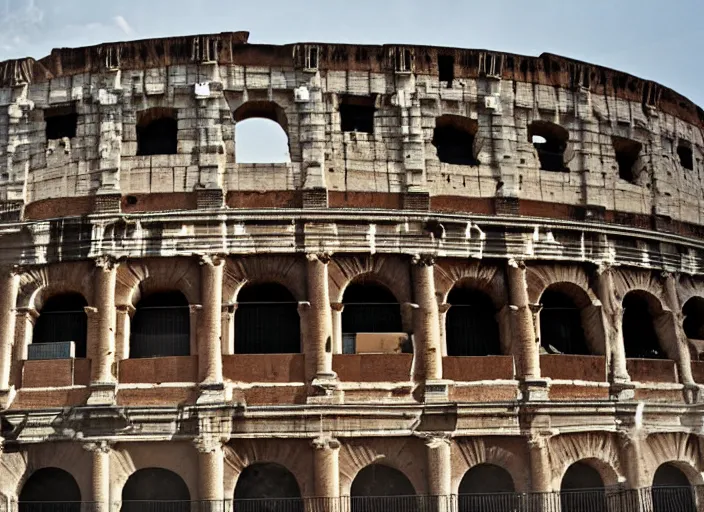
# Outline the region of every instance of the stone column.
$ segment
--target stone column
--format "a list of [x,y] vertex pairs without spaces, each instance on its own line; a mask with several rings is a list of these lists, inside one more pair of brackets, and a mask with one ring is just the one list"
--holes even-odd
[[340,485],[339,476],[340,472],[339,461],[339,453],[340,445],[339,440],[323,435],[313,440],[312,445],[314,449],[314,485],[315,496],[319,498],[325,498],[324,507],[321,507],[323,511],[329,511],[336,510],[339,504],[340,490]]
[[526,268],[523,262],[512,260],[507,264],[507,273],[510,303],[510,308],[512,316],[513,353],[517,358],[519,378],[528,381],[540,379],[539,351],[535,333],[535,329],[533,313],[529,303],[526,278]]
[[333,354],[343,354],[342,323],[342,315],[344,308],[344,303],[331,303],[332,326],[333,338]]
[[534,492],[545,493],[552,492],[551,471],[548,448],[548,441],[545,437],[536,435],[530,438],[528,442],[531,474],[531,490]]
[[692,374],[690,353],[687,344],[687,338],[684,332],[683,324],[684,318],[682,313],[682,309],[676,289],[676,279],[674,275],[669,272],[664,275],[664,298],[666,305],[670,310],[668,314],[668,320],[672,325],[672,329],[675,334],[672,340],[674,346],[671,347],[671,352],[677,364],[680,381],[687,387],[691,389],[696,388]]
[[231,355],[235,353],[234,346],[234,320],[237,304],[225,304],[222,308],[222,355]]
[[440,344],[439,310],[435,292],[434,269],[434,260],[429,257],[419,257],[414,260],[412,270],[415,302],[418,306],[415,312],[414,330],[416,347],[423,352],[424,368],[424,376],[426,381],[437,381],[442,379],[442,350]]
[[16,308],[15,338],[15,343],[13,351],[13,359],[16,361],[22,361],[27,360],[28,354],[28,346],[32,340],[34,323],[38,317],[38,312],[33,308]]
[[438,512],[443,512],[451,510],[452,480],[451,482],[452,472],[451,443],[449,438],[439,437],[433,437],[426,440],[428,491],[431,498],[437,501],[437,507],[432,507],[431,510],[438,510]]
[[332,355],[333,351],[332,330],[332,322],[328,281],[328,264],[330,260],[329,255],[323,254],[308,254],[307,259],[307,279],[308,297],[310,304],[310,308],[307,313],[307,328],[308,340],[306,357],[311,357],[314,361],[314,381],[326,381],[335,380],[337,376],[332,369]]
[[199,477],[198,486],[199,494],[198,499],[204,501],[201,511],[204,512],[214,511],[215,512],[223,510],[224,492],[224,459],[223,446],[221,440],[217,438],[207,437],[195,439],[194,444],[198,452],[198,470]]
[[115,341],[116,319],[115,294],[117,267],[115,261],[105,258],[96,260],[96,265],[94,285],[94,302],[97,309],[97,324],[95,357],[91,362],[91,386],[95,385],[108,384],[112,385],[115,381],[112,369],[115,358]]
[[218,384],[223,382],[222,369],[222,288],[224,260],[216,256],[203,256],[201,260],[201,301],[203,305],[198,332],[198,345],[199,377],[201,384]]
[[643,453],[642,446],[644,439],[637,433],[631,436],[626,432],[621,431],[619,453],[625,472],[627,486],[632,489],[638,489],[651,486],[651,482],[647,482],[646,473],[643,469],[647,464],[643,459]]
[[129,358],[131,320],[136,311],[132,305],[120,305],[116,307],[116,333],[115,337],[116,357],[118,361]]
[[110,508],[110,461],[111,445],[104,441],[93,443],[88,443],[83,445],[84,449],[90,452],[92,456],[92,470],[91,481],[92,485],[91,492],[91,500],[95,505],[95,512],[109,512]]
[[19,286],[19,275],[8,269],[0,269],[0,392],[9,390],[10,386],[10,376],[12,364],[12,348],[14,343],[16,314],[15,308]]

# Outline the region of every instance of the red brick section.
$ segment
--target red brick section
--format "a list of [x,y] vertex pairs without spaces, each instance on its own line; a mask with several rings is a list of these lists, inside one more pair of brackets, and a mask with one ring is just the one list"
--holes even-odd
[[514,378],[514,365],[513,356],[462,357],[443,357],[442,363],[443,369],[443,378],[460,382],[467,382],[487,380],[510,380]]
[[259,382],[274,383],[305,382],[305,357],[301,354],[270,354],[253,355],[240,354],[223,356],[223,375],[225,379],[237,382]]
[[430,199],[430,209],[437,212],[450,213],[458,212],[490,215],[494,214],[494,198],[469,198],[457,196],[432,196]]
[[27,204],[24,211],[24,220],[39,220],[87,215],[93,212],[94,196],[82,196],[84,197],[60,198],[48,199],[34,202]]
[[684,403],[684,394],[679,390],[646,389],[635,389],[635,394],[634,401],[641,401],[665,403],[675,404],[676,403]]
[[89,388],[80,388],[76,389],[64,388],[65,389],[42,390],[20,389],[17,394],[10,407],[11,410],[41,409],[54,408],[61,408],[69,406],[76,406],[85,404],[89,395]]
[[394,210],[398,210],[402,209],[402,194],[394,193],[364,192],[350,192],[328,191],[328,203],[330,208],[377,208]]
[[503,402],[514,401],[517,399],[518,389],[516,385],[497,385],[485,386],[451,386],[449,393],[449,400],[459,402]]
[[120,390],[117,394],[117,405],[122,406],[177,406],[195,403],[198,393],[196,387],[171,387],[167,388],[135,389]]
[[551,384],[549,391],[549,399],[555,401],[591,400],[607,400],[609,397],[609,388],[605,387],[570,385]]
[[197,197],[195,192],[184,193],[163,193],[141,194],[125,196],[121,198],[121,208],[123,213],[135,213],[165,211],[188,210],[195,210],[197,207]]
[[231,208],[301,208],[302,204],[302,193],[299,191],[277,191],[255,192],[241,192],[229,191],[226,196],[226,205]]
[[332,366],[341,381],[352,382],[408,382],[411,378],[411,370],[413,358],[413,354],[351,354],[347,355],[334,355]]
[[565,380],[578,380],[600,382],[607,382],[606,363],[606,358],[602,356],[561,355],[541,355],[540,359],[541,375],[546,378]]
[[674,360],[664,359],[666,360],[648,359],[627,359],[627,369],[632,381],[650,383],[677,383],[677,372]]
[[268,405],[291,404],[304,404],[307,400],[307,390],[306,386],[281,386],[277,387],[257,387],[250,389],[244,391],[244,399],[248,405]]
[[86,359],[62,359],[58,360],[47,360],[25,361],[21,362],[22,366],[22,376],[21,387],[26,388],[46,388],[51,387],[88,386],[90,378],[90,360]]
[[175,357],[167,357],[136,359],[128,359],[120,361],[119,366],[119,380],[120,384],[141,383],[156,384],[160,383],[177,382],[197,382],[197,376],[198,360],[196,356],[179,356]]

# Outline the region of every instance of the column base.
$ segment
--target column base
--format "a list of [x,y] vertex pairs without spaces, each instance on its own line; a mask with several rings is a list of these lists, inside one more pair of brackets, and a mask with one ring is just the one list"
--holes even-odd
[[547,401],[549,398],[549,381],[545,379],[533,379],[529,380],[522,380],[519,387],[520,394],[519,399],[521,401]]
[[90,384],[90,395],[86,403],[88,406],[111,406],[116,404],[117,383],[113,382],[98,382]]
[[226,396],[224,383],[201,383],[199,386],[199,395],[196,401],[196,405],[203,405],[218,404],[226,402]]
[[609,391],[610,399],[616,401],[630,401],[634,400],[635,396],[635,385],[631,382],[611,382]]
[[445,403],[449,402],[449,386],[452,381],[442,380],[426,380],[424,387],[424,403]]
[[307,403],[312,404],[342,404],[344,401],[344,392],[339,389],[339,381],[335,372],[319,374],[311,381],[311,393],[307,398]]

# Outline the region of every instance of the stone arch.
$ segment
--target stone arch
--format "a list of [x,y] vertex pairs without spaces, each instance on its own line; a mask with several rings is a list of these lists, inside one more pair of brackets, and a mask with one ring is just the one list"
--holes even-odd
[[[538,325],[541,343],[547,351],[551,352],[550,347],[556,347],[558,353],[566,353],[579,355],[596,354],[604,354],[606,349],[604,332],[600,310],[592,306],[594,301],[590,296],[587,290],[572,282],[561,281],[550,284],[543,291],[538,300],[542,307],[540,312]],[[555,339],[564,336],[570,339]]]
[[39,311],[43,306],[44,302],[54,296],[65,293],[75,293],[83,296],[90,306],[93,302],[93,282],[94,266],[89,262],[63,262],[42,267],[33,268],[20,274],[20,279],[17,302],[17,308],[29,308]]
[[623,298],[622,304],[623,308],[622,331],[626,358],[667,358],[676,359],[676,348],[671,348],[672,340],[668,343],[670,328],[667,317],[663,315],[664,309],[663,305],[659,298],[648,291],[637,289],[628,292]]
[[482,139],[477,137],[479,126],[477,120],[464,116],[445,114],[435,118],[435,126],[431,143],[435,147],[439,161],[456,165],[479,165],[478,155],[482,148]]
[[261,160],[247,160],[242,158],[242,146],[247,140],[251,141],[253,137],[247,137],[250,128],[257,131],[260,137],[265,138],[265,143],[270,146],[268,154],[274,151],[278,153],[285,148],[285,155],[276,155],[277,159],[272,159],[265,161],[279,163],[291,161],[290,155],[291,151],[287,116],[283,108],[274,101],[266,101],[250,100],[242,104],[234,111],[233,116],[235,124],[234,130],[235,146],[235,161],[243,163],[255,163]]
[[359,497],[382,497],[399,496],[403,497],[416,495],[416,490],[408,477],[404,472],[382,462],[370,464],[358,471],[353,480],[350,489],[350,496],[354,498]]
[[684,318],[683,323],[683,327],[686,337],[690,339],[700,340],[704,340],[704,296],[692,296],[683,304],[682,311]]
[[445,315],[445,351],[450,356],[488,356],[501,354],[500,328],[494,303],[486,293],[473,287],[463,286],[464,282],[460,281],[456,287],[452,289],[447,298],[447,311]]
[[653,512],[666,512],[673,509],[683,512],[696,512],[696,489],[691,478],[686,474],[686,468],[682,468],[679,462],[667,462],[660,465],[655,471],[652,486],[652,492]]
[[608,512],[608,504],[605,491],[606,487],[603,475],[604,471],[608,471],[603,462],[597,459],[582,459],[571,464],[566,470],[562,477],[560,485],[560,500],[562,510],[574,512]]
[[268,119],[275,122],[280,125],[283,130],[288,134],[288,120],[284,109],[277,103],[273,101],[265,101],[251,100],[243,103],[236,108],[233,113],[233,118],[236,123],[254,118],[261,118]]
[[487,464],[499,467],[508,472],[518,492],[526,492],[530,490],[530,473],[525,471],[528,462],[524,447],[520,440],[507,438],[496,438],[490,443],[480,438],[457,438],[452,446],[453,454],[453,459],[463,462],[454,464],[452,480],[452,494],[458,494],[462,480],[469,470],[480,465]]
[[176,108],[160,107],[155,107],[144,110],[137,111],[136,136],[137,134],[137,155],[141,156],[160,155],[171,155],[177,153],[178,145],[178,112]]
[[[111,493],[114,500],[120,500],[125,486],[130,476],[140,470],[155,468],[166,470],[177,475],[186,485],[189,494],[194,500],[198,495],[198,471],[197,452],[190,442],[173,442],[166,443],[127,443],[115,445],[110,457]],[[87,466],[90,468],[90,461]]]
[[33,509],[30,504],[36,502],[62,503],[62,510],[69,512],[80,512],[81,506],[81,494],[79,486],[72,474],[62,469],[54,467],[46,467],[35,471],[26,479],[18,495],[19,511],[24,512],[29,512]]
[[129,476],[122,489],[121,498],[122,505],[121,512],[140,512],[144,510],[142,502],[155,501],[178,502],[169,504],[178,512],[189,512],[191,495],[185,482],[176,472],[158,467],[149,467],[137,470]]
[[427,492],[426,473],[424,465],[417,462],[426,459],[426,448],[421,440],[409,438],[378,438],[376,439],[349,439],[344,441],[340,449],[340,488],[342,496],[349,496],[354,479],[362,469],[372,464],[380,463],[398,470],[408,478],[417,494],[421,495]]
[[233,495],[233,500],[250,500],[254,499],[283,500],[289,505],[288,509],[292,505],[298,510],[302,510],[302,502],[294,504],[289,501],[302,498],[299,482],[293,473],[283,465],[277,463],[255,462],[244,468],[238,476]]
[[549,440],[549,451],[552,464],[552,489],[560,489],[563,476],[571,465],[580,461],[585,461],[599,473],[606,487],[615,486],[626,480],[620,461],[617,443],[610,433],[591,433],[567,434],[554,437]]
[[232,303],[237,302],[237,295],[244,285],[250,283],[278,283],[287,288],[298,302],[305,301],[307,296],[306,281],[306,272],[305,261],[295,256],[281,255],[263,255],[227,259],[224,271],[223,288],[223,300]]
[[44,301],[35,321],[31,344],[48,344],[60,342],[74,342],[75,358],[85,358],[87,354],[88,324],[88,317],[86,312],[87,300],[80,293],[63,293],[52,296]]
[[225,466],[225,473],[224,492],[227,497],[233,497],[238,480],[247,467],[260,463],[275,464],[284,468],[292,474],[297,482],[302,496],[314,496],[313,474],[310,470],[313,464],[313,453],[308,442],[304,440],[299,441],[266,439],[267,440],[243,439],[230,441],[224,448]]
[[533,144],[537,152],[541,170],[557,172],[564,172],[569,170],[567,165],[571,159],[571,151],[569,145],[569,133],[567,129],[560,125],[551,122],[539,120],[534,120],[528,127],[528,141]]
[[197,262],[194,258],[179,257],[175,258],[152,258],[123,264],[118,267],[116,281],[116,305],[136,306],[141,297],[154,293],[168,291],[180,291],[187,299],[189,304],[201,304],[200,287],[200,270]]
[[647,481],[653,481],[656,469],[663,464],[668,463],[674,464],[685,474],[692,484],[697,486],[704,485],[704,478],[701,473],[704,468],[701,462],[701,454],[700,439],[696,436],[684,433],[661,433],[649,435],[646,439],[648,463],[643,465],[644,477]]
[[130,328],[129,353],[130,358],[145,358],[179,356],[186,356],[191,355],[190,342],[192,327],[188,299],[179,291],[161,291],[163,292],[142,293],[139,301],[136,305]]
[[341,302],[346,287],[355,279],[365,275],[388,288],[401,304],[412,302],[411,297],[410,275],[409,262],[401,257],[393,257],[370,255],[354,255],[344,256],[340,255],[333,258],[329,266],[329,281],[331,302]]
[[526,271],[527,288],[530,302],[535,304],[539,303],[540,298],[549,287],[554,286],[558,287],[571,296],[577,302],[579,307],[585,307],[599,300],[590,285],[590,279],[585,269],[577,265],[570,265],[557,264],[553,265],[543,265],[527,266]]
[[342,312],[342,333],[355,333],[362,332],[381,333],[388,332],[392,333],[403,332],[403,324],[401,306],[397,298],[389,288],[377,280],[373,275],[365,274],[355,277],[346,287],[341,302],[346,306]]

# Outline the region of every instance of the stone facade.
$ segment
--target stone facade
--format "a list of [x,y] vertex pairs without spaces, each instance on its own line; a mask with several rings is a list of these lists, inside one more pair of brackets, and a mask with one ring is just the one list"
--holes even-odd
[[[247,44],[247,32],[58,49],[46,58],[0,62],[0,388],[3,447],[0,460],[0,508],[11,509],[35,476],[49,467],[71,473],[81,500],[103,506],[132,499],[219,500],[281,496],[261,482],[286,489],[275,468],[285,467],[302,497],[368,496],[374,480],[360,477],[370,467],[394,468],[407,480],[379,473],[376,479],[420,495],[444,496],[468,493],[473,468],[502,468],[515,491],[543,493],[583,487],[565,483],[575,466],[596,472],[603,487],[650,488],[663,467],[693,486],[702,485],[702,404],[704,319],[703,236],[704,111],[668,88],[621,73],[549,54],[537,58],[483,51],[425,47],[298,44],[278,47]],[[235,162],[236,123],[255,116],[277,121],[288,135],[291,163],[266,165]],[[353,312],[385,302],[377,294],[355,301],[348,294],[371,283],[390,296],[396,329],[351,330]],[[160,469],[180,476],[185,495],[144,497],[132,476],[146,470],[157,488]],[[145,356],[137,341],[180,329],[183,351]],[[31,344],[74,341],[75,358],[35,358]],[[583,343],[582,351],[554,348],[554,324],[572,331],[565,339]],[[38,340],[82,322],[84,339]],[[149,310],[182,310],[168,325],[149,325]],[[277,315],[253,328],[251,311],[264,303]],[[293,339],[292,350],[267,349],[265,331],[282,347]],[[486,298],[486,314],[468,313],[479,296]],[[258,484],[240,484],[253,466],[259,468]],[[466,344],[468,339],[496,346],[481,353]],[[176,294],[183,303],[152,302],[167,292]],[[69,297],[80,306],[61,310]],[[458,303],[456,291],[473,298]],[[627,310],[643,312],[635,322]]]

